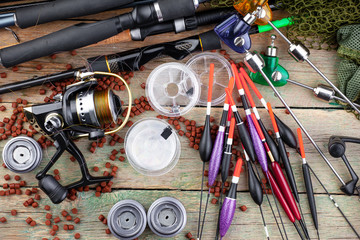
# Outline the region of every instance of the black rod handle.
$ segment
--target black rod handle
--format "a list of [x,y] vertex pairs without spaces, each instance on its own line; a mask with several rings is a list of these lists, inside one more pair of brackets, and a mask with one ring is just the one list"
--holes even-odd
[[0,58],[1,64],[5,67],[11,67],[21,63],[45,56],[47,56],[57,52],[68,51],[95,43],[115,35],[119,32],[118,27],[118,17],[88,24],[81,23],[33,40],[9,47],[0,50]]
[[312,182],[311,178],[308,164],[307,163],[302,165],[304,179],[309,206],[310,207],[311,213],[315,228],[318,229],[318,221],[317,214],[316,205],[313,188]]
[[132,0],[70,0],[59,0],[55,1],[52,1],[48,3],[24,8],[17,9],[15,12],[16,20],[17,25],[21,28],[25,28],[57,20],[88,15],[101,12],[110,9],[118,7],[127,4],[134,2]]

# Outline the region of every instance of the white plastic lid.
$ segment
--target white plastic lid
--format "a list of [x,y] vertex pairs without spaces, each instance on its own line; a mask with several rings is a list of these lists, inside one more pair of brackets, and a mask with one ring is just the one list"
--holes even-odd
[[137,121],[128,131],[125,137],[125,150],[128,159],[133,168],[144,175],[155,176],[163,175],[171,170],[177,163],[180,155],[181,147],[179,139],[175,130],[165,121],[155,118],[148,118]]
[[173,117],[184,115],[192,109],[198,101],[200,94],[200,87],[199,82],[193,71],[184,65],[179,63],[166,63],[159,66],[152,71],[147,80],[146,87],[146,94],[152,107],[159,113],[166,116]]
[[228,85],[229,80],[233,75],[230,63],[222,56],[220,54],[208,52],[204,52],[196,55],[190,59],[186,64],[195,74],[200,84],[200,97],[198,103],[200,105],[205,106],[207,105],[207,101],[208,87],[209,77],[210,63],[213,63],[215,65],[214,72],[213,86],[212,97],[212,106],[223,104],[226,96],[225,89]]

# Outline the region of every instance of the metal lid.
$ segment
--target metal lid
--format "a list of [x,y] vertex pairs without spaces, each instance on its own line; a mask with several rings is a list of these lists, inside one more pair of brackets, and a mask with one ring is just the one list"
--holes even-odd
[[140,236],[144,232],[146,225],[146,215],[144,207],[138,202],[134,200],[122,200],[117,203],[113,206],[109,212],[107,220],[108,222],[108,226],[110,230],[115,237],[119,239],[128,240],[134,239]]
[[186,212],[185,208],[180,201],[174,198],[170,197],[162,197],[164,198],[157,199],[150,207],[148,211],[147,218],[148,224],[151,230],[157,235],[161,237],[174,237],[182,231],[186,225],[187,219]]
[[226,95],[225,93],[225,89],[228,85],[229,80],[233,75],[229,61],[219,54],[215,53],[208,52],[204,52],[196,55],[187,61],[186,66],[188,67],[193,71],[198,79],[199,79],[201,91],[200,96],[198,103],[199,105],[206,106],[207,104],[207,95],[208,91],[209,75],[210,63],[213,63],[215,67],[213,83],[212,106],[223,104]]
[[41,147],[34,139],[29,137],[19,136],[12,139],[8,141],[4,147],[2,154],[3,160],[7,168],[12,171],[18,173],[24,173],[29,172],[35,169],[40,163],[42,159],[42,151]]

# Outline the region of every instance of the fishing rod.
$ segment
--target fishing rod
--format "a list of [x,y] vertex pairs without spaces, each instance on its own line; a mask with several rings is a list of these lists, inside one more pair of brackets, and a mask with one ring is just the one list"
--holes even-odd
[[198,224],[197,239],[201,239],[203,228],[205,218],[210,194],[210,188],[213,184],[212,182],[211,186],[209,181],[209,188],[206,201],[205,209],[203,217],[203,222],[200,230],[200,225],[202,205],[203,187],[205,167],[205,163],[209,161],[211,157],[212,153],[212,149],[213,145],[211,137],[210,126],[211,103],[212,99],[213,80],[214,74],[214,64],[210,63],[209,79],[207,104],[205,121],[204,128],[199,145],[199,149],[200,157],[203,163],[202,179],[201,190],[200,200],[199,213]]
[[318,238],[319,240],[320,238],[318,226],[318,218],[317,216],[316,203],[313,188],[309,167],[306,160],[304,146],[302,137],[301,130],[299,127],[297,130],[298,138],[299,142],[300,154],[302,158],[302,167],[305,186],[309,205],[315,229],[316,229]]
[[[10,5],[2,6],[0,8],[0,13],[3,12],[7,12],[16,11],[17,9],[24,8],[39,6],[48,4],[53,2],[56,0],[49,0],[45,1],[33,2]],[[107,11],[119,9],[132,8],[142,4],[145,4],[150,3],[156,1],[154,0],[136,0],[124,5],[118,6],[114,8],[110,8],[103,11]],[[1,14],[0,16],[1,18]]]
[[268,132],[265,127],[260,118],[260,116],[257,111],[256,107],[254,107],[254,103],[251,97],[246,98],[245,92],[246,92],[247,85],[244,84],[243,74],[239,74],[238,70],[235,64],[232,64],[232,68],[233,74],[237,77],[235,77],[239,95],[240,95],[246,114],[250,117],[251,112],[250,111],[247,100],[249,100],[249,101],[262,129],[264,134],[267,141],[269,140],[268,144],[273,155],[275,160],[278,162],[280,161],[279,158],[279,153],[277,147],[277,146],[273,140],[268,133]]
[[[225,236],[227,232],[230,227],[235,213],[236,207],[236,199],[237,187],[239,180],[240,175],[243,162],[241,158],[238,158],[235,168],[228,194],[227,195],[222,206],[221,211],[219,218],[219,231],[221,239]],[[231,121],[235,124],[235,120],[234,117]]]
[[[256,137],[256,132],[254,132],[254,124],[248,124],[250,132],[250,135],[252,132],[251,139],[248,134],[249,141],[252,145],[255,150],[258,162],[259,162],[262,168],[266,173],[269,183],[270,181],[268,175],[267,159],[266,154],[264,150],[260,150],[264,148],[263,147],[259,136]],[[226,92],[229,96],[229,101],[231,105],[233,112],[235,116],[236,117],[241,119],[241,118],[236,108],[236,106],[229,89],[225,89]],[[276,202],[276,200],[275,203],[282,225],[286,238],[287,238],[285,227],[282,220],[279,208]],[[238,127],[239,134],[241,133],[245,133],[249,134],[246,128],[244,129],[239,129]],[[250,158],[252,157],[248,154],[247,154],[252,161],[254,164],[255,162],[255,158]],[[273,191],[271,184],[270,184],[271,189],[274,200],[275,200],[274,192]],[[244,141],[242,141],[245,151],[243,152],[247,152],[244,143]],[[287,206],[287,202],[283,203]],[[292,212],[288,213],[292,216]],[[244,125],[243,123],[239,126]],[[272,184],[277,184],[275,183],[277,182],[273,183]]]
[[88,0],[62,0],[60,1],[50,1],[45,3],[41,1],[40,5],[35,5],[24,7],[19,8],[14,11],[16,12],[10,13],[0,14],[0,28],[14,26],[24,29],[33,26],[41,24],[58,20],[89,15],[101,12],[107,10],[126,5],[134,2],[134,0],[91,0],[90,4]]
[[[190,54],[195,52],[219,49],[221,48],[221,43],[216,34],[212,30],[204,33],[175,41],[157,44],[134,49],[109,55],[93,57],[86,60],[89,68],[93,71],[99,71],[116,73],[124,71],[135,71],[141,69],[139,68],[156,57],[169,56],[177,60],[181,60]],[[71,70],[40,77],[38,77],[22,81],[7,84],[0,86],[0,94],[6,93],[41,85],[45,83],[51,83],[74,77],[79,72],[87,71],[87,67],[80,67]]]
[[[293,218],[290,219],[293,223],[301,238],[303,237],[300,231],[298,231],[297,225],[294,223],[297,219],[306,237],[306,239],[310,239],[308,235],[307,230],[301,218],[301,216],[294,199],[291,193],[290,187],[289,187],[284,175],[279,164],[274,160],[265,138],[258,123],[257,123],[255,115],[252,112],[251,116],[254,122],[255,128],[259,136],[267,154],[271,162],[271,166],[275,179],[271,180],[273,177],[269,175],[271,181],[274,182],[276,181],[278,188],[278,190],[274,186],[275,191],[278,191],[281,193],[291,213]],[[262,146],[262,145],[259,145],[259,149]]]
[[57,52],[69,51],[75,49],[93,44],[116,35],[125,30],[180,18],[194,15],[199,3],[195,0],[158,0],[153,3],[137,6],[131,12],[122,14],[114,17],[93,23],[81,23],[24,43],[4,48],[0,50],[0,63],[5,67],[10,67],[18,64],[24,62],[41,57],[50,55]]

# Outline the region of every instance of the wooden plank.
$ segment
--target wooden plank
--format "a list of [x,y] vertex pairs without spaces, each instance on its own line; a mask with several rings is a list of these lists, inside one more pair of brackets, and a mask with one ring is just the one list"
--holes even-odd
[[[43,194],[38,208],[26,208],[20,204],[29,198],[25,196],[0,197],[0,202],[7,205],[7,209],[1,207],[0,216],[7,217],[7,222],[0,225],[3,240],[11,239],[13,240],[22,239],[26,236],[30,239],[40,239],[44,237],[53,238],[49,233],[51,227],[44,225],[46,212],[43,207],[48,204],[52,207],[49,212],[55,217],[60,216],[59,230],[55,236],[61,239],[73,239],[74,233],[79,232],[82,239],[115,239],[112,235],[105,235],[106,226],[99,222],[98,217],[101,213],[106,216],[113,205],[120,200],[132,199],[141,203],[147,210],[156,199],[166,196],[175,197],[183,203],[187,212],[187,224],[183,232],[171,239],[186,239],[185,235],[190,231],[196,237],[199,197],[200,191],[178,191],[119,190],[102,195],[99,199],[94,196],[94,191],[79,193],[79,199],[73,202],[66,201],[59,205],[52,205],[48,198]],[[237,207],[244,205],[248,208],[246,212],[242,212],[237,208],[235,214],[233,222],[225,239],[264,239],[265,236],[258,207],[252,200],[247,192],[238,192],[237,197]],[[319,216],[320,230],[321,239],[356,239],[354,234],[328,198],[324,195],[318,194],[316,198]],[[360,222],[360,217],[352,212],[360,211],[357,199],[344,196],[335,196],[336,200],[352,223]],[[209,204],[208,211],[203,233],[203,239],[212,239],[215,234],[218,209],[218,205]],[[281,239],[268,203],[264,198],[263,210],[271,239]],[[301,200],[306,221],[311,238],[315,238],[316,234],[312,225],[312,221],[307,206],[305,194],[301,194]],[[299,239],[294,228],[281,209],[281,213],[289,239]],[[81,218],[80,224],[66,221],[61,215],[61,210],[66,210],[73,216]],[[151,232],[148,226],[140,239],[162,239]],[[24,221],[28,216],[37,222],[37,227],[31,227]],[[66,232],[62,229],[64,224],[75,224],[75,230]],[[19,212],[17,216],[10,216],[11,209],[15,209]],[[80,211],[75,215],[69,211],[75,207]],[[272,206],[275,207],[272,197],[270,196]],[[354,225],[359,232],[359,224]]]
[[[101,169],[98,173],[91,172],[95,175],[101,175],[103,171],[108,170],[104,167],[106,161],[119,166],[118,176],[114,180],[114,187],[119,188],[146,189],[175,189],[200,190],[202,164],[197,151],[188,147],[188,139],[184,136],[180,138],[182,147],[180,159],[174,170],[165,175],[157,177],[148,177],[136,172],[127,161],[122,163],[117,160],[113,162],[109,160],[110,152],[114,149],[118,149],[123,148],[123,144],[118,144],[112,147],[107,144],[102,149],[98,148],[94,155],[89,152],[90,144],[88,140],[84,139],[77,143],[84,155],[90,168],[97,166]],[[346,168],[341,160],[330,157],[327,151],[327,144],[328,138],[332,135],[347,135],[352,136],[354,131],[358,131],[360,127],[353,115],[342,110],[301,110],[296,109],[295,112],[323,151],[340,174],[347,181],[349,177]],[[320,156],[307,139],[304,139],[308,162],[328,188],[330,192],[339,194],[343,193],[339,189],[340,183],[335,177]],[[65,184],[79,179],[78,165],[69,160],[70,155],[65,153],[52,169],[59,169],[61,173],[61,182]],[[298,184],[299,191],[304,192],[305,190],[303,183],[301,164],[301,158],[297,155],[293,149],[288,148],[292,165],[294,169],[294,173]],[[360,155],[360,150],[356,145],[348,144],[347,155],[355,170],[360,169],[360,164],[356,156]],[[290,115],[286,115],[283,110],[274,109],[275,113],[296,133],[296,123],[291,119]],[[203,121],[203,114],[205,114],[205,109],[193,109],[188,117],[195,120],[200,126]],[[55,148],[52,147],[44,151],[44,159],[39,169],[43,168],[53,155]],[[23,178],[27,181],[30,186],[37,186],[37,182],[34,177],[35,173],[23,174]],[[259,112],[263,118],[265,125],[271,129],[270,120],[267,114],[263,109]],[[148,117],[154,117],[158,114],[154,112],[147,112],[133,119],[134,121]],[[243,191],[248,189],[245,175],[243,175],[239,189]],[[318,183],[314,179],[314,188],[316,193],[325,193]],[[213,115],[218,121],[220,117],[221,109],[213,109]],[[345,122],[354,127],[344,129],[338,122]],[[0,177],[10,172],[6,169],[0,168]],[[124,137],[128,127],[120,132],[119,136]],[[6,141],[0,141],[0,150],[5,145]],[[331,119],[331,121],[323,121],[324,118]],[[68,171],[69,165],[73,171]],[[240,114],[244,115],[242,109]],[[3,179],[0,183],[4,183]]]

